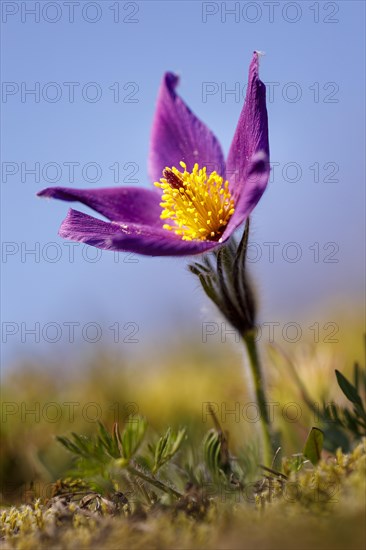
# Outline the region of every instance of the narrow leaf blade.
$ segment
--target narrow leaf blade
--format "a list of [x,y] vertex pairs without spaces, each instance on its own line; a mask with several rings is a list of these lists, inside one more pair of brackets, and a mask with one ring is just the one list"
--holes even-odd
[[362,401],[356,389],[339,370],[335,370],[338,384],[342,391],[349,401],[358,405],[362,407]]

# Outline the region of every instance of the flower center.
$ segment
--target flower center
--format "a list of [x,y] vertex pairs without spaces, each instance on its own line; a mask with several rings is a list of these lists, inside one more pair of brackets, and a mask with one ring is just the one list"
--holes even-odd
[[164,169],[162,178],[153,184],[163,190],[161,206],[163,209],[161,219],[170,221],[172,223],[164,223],[163,228],[181,236],[183,240],[212,240],[219,241],[229,220],[234,212],[234,203],[229,190],[229,183],[214,171],[207,175],[206,167],[199,169],[198,163],[194,165],[192,172],[187,172],[185,162],[180,162],[183,172],[174,167]]

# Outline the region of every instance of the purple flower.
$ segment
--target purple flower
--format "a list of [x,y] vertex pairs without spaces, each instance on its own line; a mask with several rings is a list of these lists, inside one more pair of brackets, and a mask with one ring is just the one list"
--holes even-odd
[[249,215],[263,194],[269,178],[269,150],[265,87],[258,76],[259,54],[255,51],[250,66],[246,97],[230,149],[226,163],[219,142],[210,130],[191,111],[176,93],[178,77],[172,73],[166,73],[161,84],[153,125],[149,161],[149,175],[155,186],[150,189],[133,187],[92,189],[48,188],[37,194],[43,197],[50,197],[67,201],[79,201],[106,217],[107,221],[70,209],[58,232],[61,237],[109,250],[128,251],[152,256],[197,254],[205,252],[224,243]]

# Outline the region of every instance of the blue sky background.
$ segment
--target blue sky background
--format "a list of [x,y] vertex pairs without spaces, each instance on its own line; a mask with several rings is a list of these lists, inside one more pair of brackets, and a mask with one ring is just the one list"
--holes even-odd
[[[69,22],[69,8],[61,1],[42,12],[47,2],[40,2],[40,22],[23,10],[34,8],[36,2],[2,2],[2,71],[3,91],[10,91],[8,82],[32,88],[39,81],[41,95],[38,104],[29,94],[22,103],[21,92],[2,96],[2,176],[1,187],[2,273],[2,323],[14,323],[20,330],[3,344],[4,365],[28,354],[53,354],[65,341],[65,333],[58,345],[41,341],[36,347],[32,336],[22,337],[21,322],[29,329],[35,324],[77,322],[76,339],[80,336],[80,326],[92,321],[103,326],[103,343],[109,340],[113,323],[138,323],[140,344],[148,342],[153,332],[162,341],[177,333],[177,326],[200,326],[201,320],[213,318],[205,298],[186,269],[186,259],[127,257],[104,252],[95,264],[82,256],[94,257],[95,251],[76,246],[74,262],[69,262],[69,248],[56,234],[70,204],[36,199],[36,191],[51,185],[42,175],[42,168],[52,161],[62,168],[62,177],[55,184],[84,188],[127,184],[133,170],[137,186],[149,186],[146,168],[151,124],[160,80],[167,69],[181,74],[180,92],[191,108],[214,130],[227,154],[243,100],[224,92],[246,84],[248,65],[254,48],[266,52],[261,62],[261,77],[275,91],[268,104],[271,158],[275,164],[271,184],[253,215],[251,240],[262,248],[262,258],[250,266],[259,290],[262,320],[317,318],[328,308],[349,315],[359,309],[364,271],[364,61],[364,2],[277,2],[272,16],[264,2],[216,2],[119,2],[120,22],[113,22],[117,3],[107,0],[94,3],[81,1],[75,7],[74,23]],[[303,254],[297,263],[284,261],[281,252],[288,242],[297,242]],[[80,90],[89,82],[96,82],[103,95],[98,102],[85,101]],[[102,172],[100,180],[90,184],[82,174],[83,165],[97,162]],[[38,161],[41,169],[39,182],[29,173],[22,182],[21,162],[30,168]],[[44,86],[55,81],[63,93],[57,103],[44,100],[42,92],[52,99],[55,88]],[[74,104],[68,101],[68,89],[63,82],[77,82]],[[204,83],[212,82],[217,93],[203,98]],[[70,182],[66,163],[77,162],[74,182]],[[267,242],[278,242],[273,263],[269,259]],[[40,260],[33,255],[22,256],[21,251],[40,246]],[[111,165],[120,165],[120,183],[114,181]],[[115,102],[111,86],[119,82],[120,102]],[[314,261],[314,243],[319,243],[319,262]],[[224,14],[226,9],[240,8],[235,15]],[[296,181],[297,165],[301,168],[300,180]],[[95,24],[87,21],[97,16],[101,18]],[[49,261],[57,252],[60,261]],[[54,178],[52,167],[45,177]],[[95,173],[91,167],[87,177],[92,178]],[[74,343],[70,353],[78,353]],[[59,22],[46,21],[60,16]],[[13,176],[7,171],[19,168]],[[319,165],[319,180],[314,176]],[[337,263],[323,262],[335,258]]]

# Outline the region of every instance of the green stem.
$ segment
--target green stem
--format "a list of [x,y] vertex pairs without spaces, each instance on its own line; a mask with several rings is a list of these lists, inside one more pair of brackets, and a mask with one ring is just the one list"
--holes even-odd
[[254,331],[249,331],[244,334],[243,339],[247,349],[248,361],[253,381],[256,400],[259,408],[260,416],[260,422],[262,441],[262,455],[265,465],[271,466],[274,455],[274,449],[271,440],[271,430],[267,404],[259,356],[255,339],[255,335]]
[[129,473],[138,477],[166,493],[174,495],[176,498],[180,498],[183,496],[179,492],[168,486],[164,484],[160,481],[145,474],[134,467],[130,465],[127,468]]

